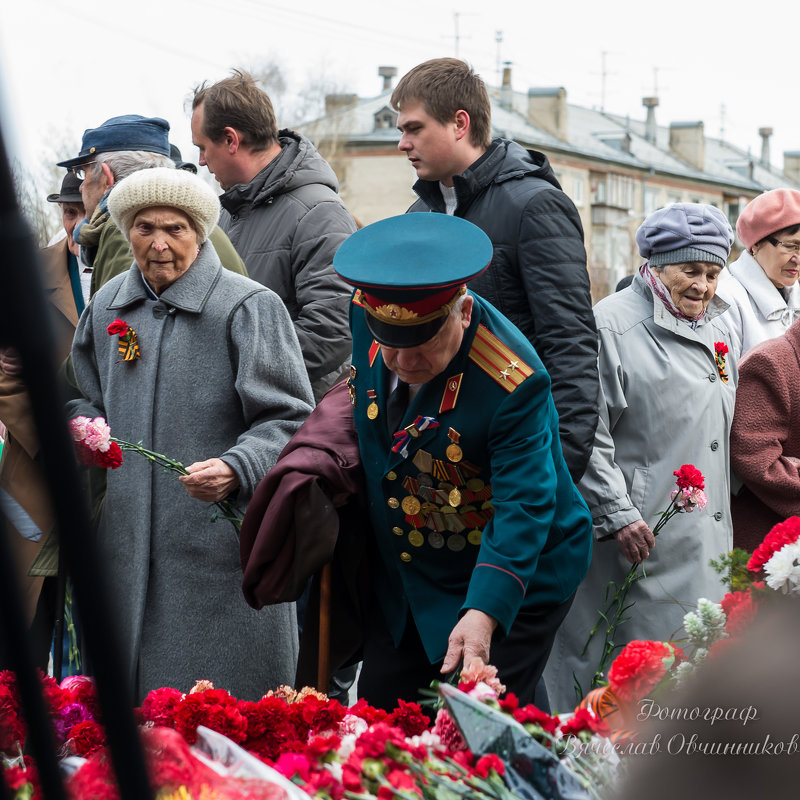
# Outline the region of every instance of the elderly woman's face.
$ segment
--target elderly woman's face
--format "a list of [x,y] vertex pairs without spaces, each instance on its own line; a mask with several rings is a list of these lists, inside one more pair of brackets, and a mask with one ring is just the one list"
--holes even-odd
[[657,273],[662,282],[669,292],[673,303],[682,313],[689,317],[696,317],[703,312],[716,291],[718,279],[721,269],[720,265],[710,262],[688,262],[667,265]]
[[800,274],[800,255],[792,248],[800,245],[800,232],[793,234],[778,232],[771,236],[752,246],[752,254],[770,281],[778,288],[789,288],[796,283]]
[[159,294],[188,270],[198,254],[198,239],[189,217],[178,209],[167,207],[152,207],[140,211],[135,217],[130,233],[131,245],[136,262],[150,286]]

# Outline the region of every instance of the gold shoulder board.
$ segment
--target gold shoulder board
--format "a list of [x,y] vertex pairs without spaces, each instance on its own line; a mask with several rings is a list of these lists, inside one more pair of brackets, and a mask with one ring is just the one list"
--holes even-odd
[[533,373],[533,369],[519,358],[514,352],[484,326],[479,324],[469,355],[470,359],[492,378],[510,393]]

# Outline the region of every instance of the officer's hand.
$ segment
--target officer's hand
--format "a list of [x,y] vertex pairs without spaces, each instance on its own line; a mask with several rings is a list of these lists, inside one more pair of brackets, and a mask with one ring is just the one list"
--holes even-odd
[[484,663],[489,664],[490,647],[492,635],[497,625],[497,620],[485,613],[476,609],[469,609],[459,621],[450,634],[448,641],[448,649],[441,668],[442,674],[452,672],[462,660],[464,664],[469,664],[473,658],[480,658]]
[[197,499],[214,502],[224,499],[239,486],[239,480],[232,468],[225,462],[218,458],[213,458],[206,461],[194,463],[185,469],[191,474],[179,477],[189,495]]
[[655,545],[655,537],[650,529],[642,519],[617,530],[614,535],[622,552],[630,563],[638,563],[649,557],[650,551]]
[[22,362],[17,351],[10,347],[5,348],[0,348],[0,369],[7,377],[16,377],[20,375],[22,371]]

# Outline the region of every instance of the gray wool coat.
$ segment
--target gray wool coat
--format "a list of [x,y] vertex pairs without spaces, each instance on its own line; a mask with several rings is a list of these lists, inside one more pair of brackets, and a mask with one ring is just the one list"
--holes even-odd
[[612,533],[642,518],[651,529],[668,506],[675,483],[674,470],[691,463],[704,474],[707,508],[677,515],[664,527],[645,565],[647,577],[633,585],[627,599],[634,604],[614,641],[621,646],[635,639],[666,640],[683,637],[682,620],[702,596],[718,603],[726,591],[709,562],[732,549],[729,465],[729,433],[733,415],[738,374],[730,356],[726,365],[727,383],[721,379],[715,360],[715,342],[731,343],[729,331],[718,317],[728,306],[715,296],[708,305],[706,323],[694,329],[672,316],[637,273],[631,286],[599,302],[594,309],[600,341],[599,366],[601,390],[600,417],[588,469],[578,486],[592,513],[595,538],[591,566],[558,633],[544,674],[552,708],[563,713],[575,707],[574,673],[585,692],[601,657],[603,628],[594,638],[586,656],[579,655],[602,606],[608,581],[621,585],[630,567]]
[[[94,295],[77,328],[72,354],[77,381],[84,398],[68,404],[69,416],[104,416],[116,438],[138,443],[186,464],[218,456],[232,467],[242,484],[235,501],[243,510],[260,480],[272,466],[286,443],[311,411],[313,400],[297,337],[284,305],[274,293],[251,280],[223,269],[212,245],[206,241],[193,265],[156,300],[149,297],[137,266],[111,280]],[[211,522],[215,506],[190,497],[174,473],[166,473],[136,453],[126,452],[122,467],[108,471],[107,491],[98,537],[130,679],[139,703],[150,689],[168,685],[187,692],[197,679],[208,679],[242,699],[257,699],[276,685],[293,682],[298,646],[294,604],[254,610],[243,599],[237,535],[228,521]],[[117,338],[105,330],[116,317],[125,321],[137,334],[141,358],[130,362],[120,361]]]

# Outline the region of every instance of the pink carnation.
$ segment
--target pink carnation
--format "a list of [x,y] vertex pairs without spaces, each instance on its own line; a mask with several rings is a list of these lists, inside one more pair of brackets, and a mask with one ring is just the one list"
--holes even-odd
[[111,433],[110,428],[103,417],[97,417],[86,425],[86,432],[84,441],[89,448],[96,451],[105,452],[109,449],[111,442]]

